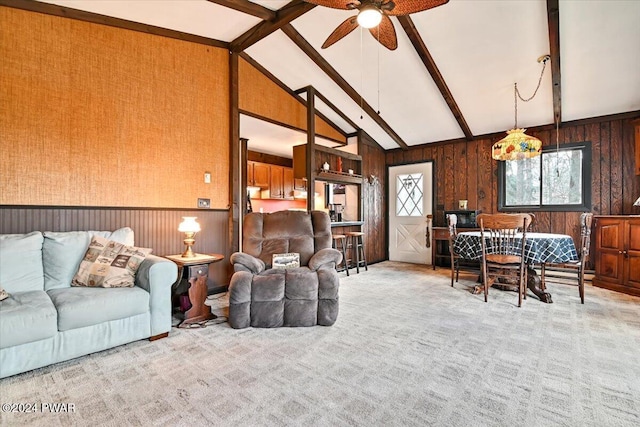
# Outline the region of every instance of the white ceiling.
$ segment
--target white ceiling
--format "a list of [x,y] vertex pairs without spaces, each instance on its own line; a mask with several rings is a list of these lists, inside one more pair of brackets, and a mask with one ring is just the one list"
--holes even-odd
[[[550,52],[546,0],[450,0],[447,4],[410,16],[435,62],[473,135],[501,132],[514,126],[513,85],[516,81],[524,98],[532,96],[543,66],[536,59]],[[357,30],[327,49],[319,48],[335,27],[356,12],[316,7],[292,22],[293,26],[374,109],[380,111],[380,116],[409,146],[463,137],[462,130],[396,17],[392,17],[398,38],[398,50],[381,49],[369,34]],[[562,120],[567,121],[640,110],[640,0],[559,0],[562,107]],[[203,0],[46,0],[52,3],[228,42],[232,41],[262,21],[258,18]],[[294,91],[310,84],[386,149],[398,148],[397,143],[279,29],[244,51]],[[531,102],[518,104],[518,125],[528,127],[553,123],[551,64],[548,65],[537,96]],[[268,147],[281,144],[265,137],[277,132],[243,116],[240,133],[253,143]],[[316,107],[332,119],[348,134],[355,130],[320,101]],[[275,11],[289,3],[285,0],[253,0],[258,4]],[[278,138],[296,138],[298,133],[286,130]]]

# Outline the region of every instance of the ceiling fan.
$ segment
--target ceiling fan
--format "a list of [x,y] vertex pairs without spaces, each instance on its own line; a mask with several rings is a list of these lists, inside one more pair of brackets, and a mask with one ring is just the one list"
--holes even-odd
[[353,10],[358,10],[358,15],[350,17],[342,23],[331,33],[322,46],[323,50],[332,45],[353,31],[359,25],[367,29],[382,45],[391,50],[395,50],[397,46],[397,38],[393,24],[389,16],[401,16],[419,12],[445,4],[450,0],[331,0],[303,0],[309,3],[336,9]]

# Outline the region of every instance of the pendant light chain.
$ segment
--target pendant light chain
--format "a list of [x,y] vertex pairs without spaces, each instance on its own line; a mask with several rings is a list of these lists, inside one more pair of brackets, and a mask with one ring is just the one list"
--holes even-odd
[[549,60],[548,55],[538,60],[543,62],[543,67],[536,88],[533,93],[529,98],[525,99],[521,96],[516,83],[514,83],[514,97],[515,109],[514,107],[515,115],[515,124],[514,128],[517,128],[517,102],[518,98],[524,102],[528,102],[532,100],[536,95],[541,85],[542,80],[546,66],[547,61]]

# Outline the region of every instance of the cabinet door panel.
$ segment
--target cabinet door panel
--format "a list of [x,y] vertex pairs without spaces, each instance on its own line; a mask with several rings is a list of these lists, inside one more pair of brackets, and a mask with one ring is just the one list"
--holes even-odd
[[603,253],[600,257],[598,265],[598,273],[599,277],[604,278],[610,279],[617,282],[622,280],[620,261],[621,257],[616,253]]
[[263,188],[268,188],[270,184],[270,169],[268,164],[258,163],[254,163],[254,169],[253,173],[254,179],[254,185]]
[[628,250],[640,251],[640,220],[635,220],[633,221],[629,221],[629,233],[628,237],[629,241],[628,246]]
[[284,198],[289,199],[293,199],[294,193],[294,176],[292,168],[284,168],[283,179],[283,194]]
[[284,198],[283,191],[283,172],[284,168],[279,166],[275,166],[271,165],[270,168],[271,179],[270,180],[270,198]]
[[247,163],[247,185],[249,186],[253,186],[255,185],[254,180],[254,163],[250,161],[248,162]]
[[611,224],[603,224],[599,230],[600,240],[600,249],[622,249],[622,243],[623,223],[618,221],[618,222]]
[[620,284],[623,282],[623,273],[624,257],[622,253],[624,249],[624,239],[625,221],[615,218],[598,218],[597,221],[595,241],[596,245],[595,250],[595,264],[597,280],[611,283]]
[[626,285],[634,287],[640,290],[640,253],[629,254],[628,263],[628,271],[627,273],[628,277],[626,281]]
[[636,220],[629,220],[628,233],[628,238],[626,258],[627,265],[626,278],[625,282],[629,286],[636,288],[640,291],[640,220],[634,219]]

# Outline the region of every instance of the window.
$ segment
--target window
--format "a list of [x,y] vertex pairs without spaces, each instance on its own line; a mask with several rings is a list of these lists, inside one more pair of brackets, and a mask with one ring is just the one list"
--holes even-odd
[[423,197],[423,174],[419,173],[414,174],[397,174],[396,191],[396,216],[423,216],[423,205],[422,201]]
[[541,155],[533,158],[514,161],[499,162],[498,171],[498,183],[499,187],[498,206],[500,211],[586,211],[591,209],[591,142],[563,144],[557,150],[555,146],[543,147]]

